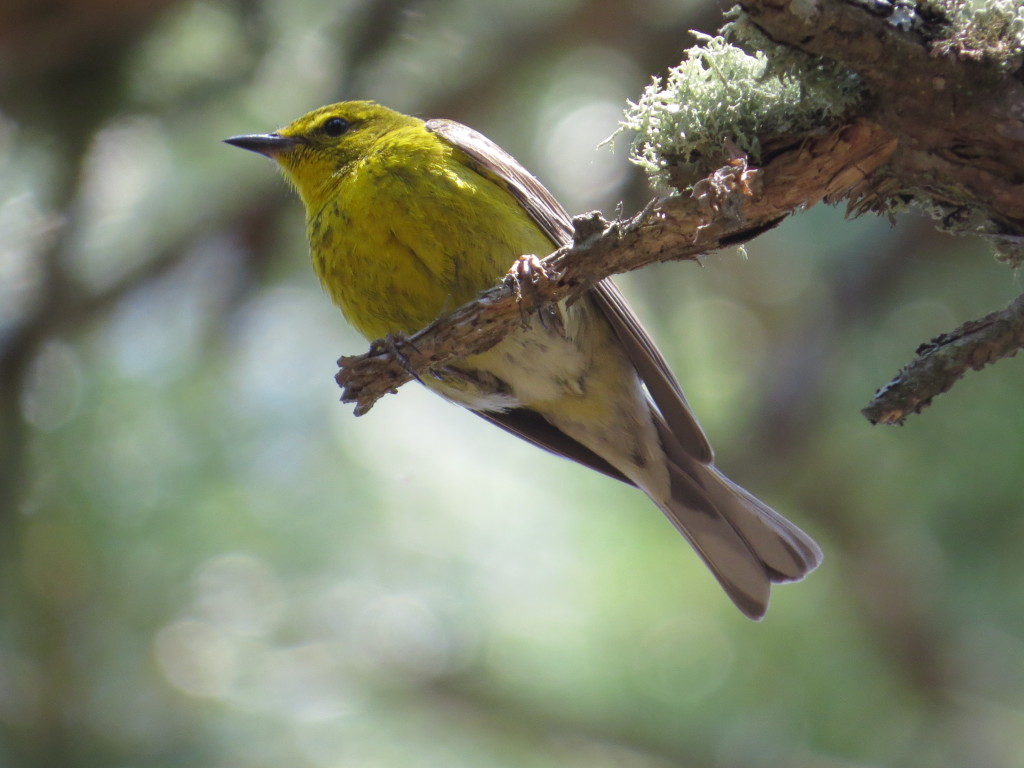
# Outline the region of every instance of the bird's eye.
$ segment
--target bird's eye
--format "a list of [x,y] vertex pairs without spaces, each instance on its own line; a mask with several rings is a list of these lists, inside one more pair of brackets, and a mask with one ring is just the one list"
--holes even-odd
[[329,137],[334,138],[339,137],[345,133],[350,127],[350,123],[345,119],[338,117],[333,117],[328,119],[323,123],[322,128],[323,132]]

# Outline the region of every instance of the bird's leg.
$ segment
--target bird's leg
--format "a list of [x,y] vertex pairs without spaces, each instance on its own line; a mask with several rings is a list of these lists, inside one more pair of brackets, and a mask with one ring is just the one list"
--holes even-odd
[[[527,254],[519,257],[503,278],[503,283],[511,289],[520,308],[522,324],[525,328],[529,323],[529,314],[531,310],[537,310],[542,327],[564,334],[563,323],[558,309],[556,305],[543,306],[540,300],[538,287],[541,282],[554,279],[553,273],[548,272],[540,258],[533,254]],[[524,306],[524,298],[528,301],[528,305]]]

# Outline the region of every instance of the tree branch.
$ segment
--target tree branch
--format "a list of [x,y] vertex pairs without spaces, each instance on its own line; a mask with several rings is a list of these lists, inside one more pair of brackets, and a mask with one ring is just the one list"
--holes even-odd
[[934,397],[947,391],[970,369],[978,370],[1005,357],[1012,356],[1024,345],[1024,293],[1015,299],[1006,307],[983,318],[965,323],[953,331],[939,336],[918,348],[916,358],[901,370],[894,379],[877,391],[871,402],[862,412],[873,424],[902,424],[910,414],[918,413],[930,404]]
[[[537,305],[576,298],[602,278],[659,261],[684,259],[751,239],[793,211],[819,202],[850,198],[851,210],[893,213],[912,202],[940,220],[942,230],[988,235],[1010,263],[1024,262],[1024,151],[1024,84],[1012,73],[1021,71],[1020,43],[986,19],[952,18],[939,6],[911,6],[859,0],[821,0],[809,7],[803,0],[743,0],[741,12],[730,33],[806,66],[809,83],[831,68],[815,69],[825,60],[848,69],[833,77],[861,83],[863,96],[834,133],[760,137],[760,169],[753,169],[733,151],[731,162],[695,184],[685,175],[693,165],[665,153],[659,165],[684,196],[657,200],[646,214],[609,224],[595,215],[578,220],[574,243],[544,260],[552,279],[536,287]],[[403,346],[375,343],[368,354],[339,360],[343,402],[355,402],[357,414],[365,413],[379,397],[414,377],[423,377],[462,357],[487,349],[518,325],[523,310],[510,288],[496,287],[475,302],[421,332]],[[1024,340],[1010,329],[995,337],[978,329],[1013,323],[1010,309],[973,322],[931,344],[864,411],[874,422],[895,423],[925,406],[968,370],[1014,353]],[[793,61],[783,61],[779,69],[796,72]],[[725,100],[715,108],[731,113],[731,102]]]
[[[880,208],[899,209],[901,200],[913,202],[939,220],[944,231],[987,235],[1002,260],[1017,268],[1024,260],[1024,118],[1021,42],[998,9],[974,10],[975,16],[958,15],[951,4],[905,5],[857,0],[822,0],[811,7],[799,0],[742,0],[743,21],[777,44],[846,66],[865,85],[861,116],[880,125],[899,142],[886,168],[873,180]],[[1016,352],[1024,343],[1019,324],[1021,308],[1019,299],[1006,308],[969,323],[920,347],[917,355],[862,411],[873,423],[900,424],[909,414],[920,412],[937,395],[948,390],[969,368],[977,369]]]
[[1024,200],[1019,183],[1024,173],[1024,84],[1011,73],[1020,69],[1020,54],[1010,61],[1004,48],[970,48],[970,28],[959,28],[935,8],[929,17],[922,8],[897,13],[897,4],[836,0],[822,0],[810,7],[801,0],[743,0],[747,20],[778,44],[840,63],[859,76],[868,95],[860,114],[887,129],[900,143],[888,173],[904,192],[955,217],[964,230],[1020,235],[1024,229]]
[[[794,138],[789,146],[778,148],[772,159],[759,169],[749,167],[746,158],[738,157],[695,185],[691,195],[662,198],[632,218],[608,223],[597,213],[576,218],[574,242],[554,252],[542,262],[550,278],[539,282],[531,293],[531,310],[557,302],[574,300],[603,278],[661,261],[695,259],[701,254],[747,241],[775,225],[788,214],[823,201],[834,202],[847,197],[859,199],[872,194],[867,177],[888,159],[896,146],[893,138],[876,124],[859,119],[823,136]],[[510,285],[498,285],[478,298],[399,344],[375,342],[367,354],[340,358],[337,380],[343,391],[341,401],[356,404],[355,414],[365,414],[379,398],[415,377],[423,378],[458,359],[490,348],[522,322],[524,306]]]

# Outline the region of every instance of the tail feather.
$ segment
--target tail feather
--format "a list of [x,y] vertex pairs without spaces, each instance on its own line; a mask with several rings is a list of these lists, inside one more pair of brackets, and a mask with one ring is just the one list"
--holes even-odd
[[673,524],[692,545],[732,600],[745,615],[756,620],[762,618],[767,608],[771,584],[802,579],[819,565],[822,559],[821,549],[806,533],[729,479],[711,464],[702,462],[684,449],[658,414],[654,411],[653,417],[665,455],[671,482],[668,502],[656,502]]
[[704,491],[688,474],[674,466],[670,466],[672,496],[665,504],[659,504],[663,512],[699,555],[730,598],[745,615],[756,620],[764,616],[769,601],[771,579],[767,568],[732,522],[717,510]]
[[732,524],[749,545],[753,552],[770,572],[771,582],[795,581],[802,579],[819,565],[823,556],[817,544],[798,527],[726,477],[715,466],[703,465],[703,487],[716,510]]

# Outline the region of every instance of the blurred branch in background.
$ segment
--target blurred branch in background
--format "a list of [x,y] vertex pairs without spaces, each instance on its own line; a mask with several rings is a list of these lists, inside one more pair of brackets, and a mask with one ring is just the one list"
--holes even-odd
[[6,118],[22,121],[23,130],[48,135],[54,173],[50,188],[53,210],[46,246],[34,255],[42,274],[35,304],[5,330],[0,349],[0,471],[0,505],[6,526],[14,523],[9,517],[17,508],[15,489],[24,469],[21,463],[26,435],[19,405],[26,372],[36,352],[66,318],[73,327],[77,320],[65,317],[73,289],[61,263],[68,228],[62,226],[81,182],[84,157],[92,137],[116,103],[124,63],[132,45],[169,2],[164,0],[123,7],[106,3],[16,3],[0,12],[0,98]]

